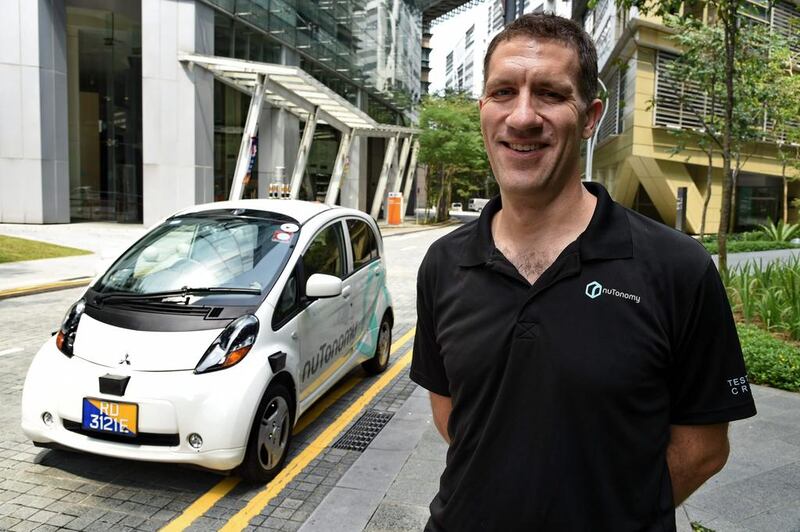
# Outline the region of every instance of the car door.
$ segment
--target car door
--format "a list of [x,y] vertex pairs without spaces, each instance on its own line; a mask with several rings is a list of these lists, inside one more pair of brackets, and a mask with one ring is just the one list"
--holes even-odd
[[302,278],[301,288],[304,294],[306,281],[315,273],[332,275],[343,279],[342,292],[339,296],[312,300],[300,314],[298,324],[301,358],[298,373],[301,400],[305,399],[316,392],[320,392],[327,388],[332,376],[341,368],[352,353],[355,340],[356,328],[354,324],[351,306],[352,288],[350,280],[345,279],[347,271],[347,257],[342,224],[340,220],[326,226],[317,232],[306,249],[301,260]]
[[352,305],[353,319],[357,326],[357,337],[356,348],[359,354],[369,358],[375,351],[375,344],[381,316],[376,315],[379,293],[383,283],[384,272],[379,260],[377,238],[373,229],[366,221],[358,218],[349,218],[345,221],[348,232],[348,243],[352,260],[352,270],[349,277],[353,291]]

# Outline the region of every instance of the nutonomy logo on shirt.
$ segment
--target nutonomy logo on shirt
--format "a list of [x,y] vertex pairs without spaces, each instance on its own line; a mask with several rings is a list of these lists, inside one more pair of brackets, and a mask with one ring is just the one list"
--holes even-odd
[[631,300],[637,304],[639,304],[641,299],[639,295],[623,292],[614,288],[606,288],[596,281],[592,281],[586,285],[585,291],[585,295],[591,299],[595,299],[604,294],[623,299]]

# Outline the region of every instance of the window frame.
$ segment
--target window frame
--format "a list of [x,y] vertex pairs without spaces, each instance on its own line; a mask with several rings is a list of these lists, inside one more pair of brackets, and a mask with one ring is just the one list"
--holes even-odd
[[[374,262],[379,261],[382,257],[381,250],[379,244],[380,241],[379,234],[375,229],[370,222],[362,218],[354,216],[350,216],[343,220],[343,226],[346,231],[346,237],[349,260],[349,271],[347,277],[367,267]],[[376,257],[366,262],[358,268],[355,267],[355,258],[350,229],[347,222],[353,220],[365,224],[370,232],[375,246]]]

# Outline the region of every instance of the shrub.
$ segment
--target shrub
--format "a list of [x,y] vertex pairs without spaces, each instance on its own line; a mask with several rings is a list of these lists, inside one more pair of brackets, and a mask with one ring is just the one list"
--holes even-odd
[[771,334],[752,325],[738,324],[737,328],[743,351],[749,381],[756,384],[760,384],[795,392],[800,391],[800,348],[773,337]]
[[796,224],[784,224],[781,219],[776,226],[774,222],[770,221],[769,225],[759,224],[760,229],[767,235],[767,240],[781,242],[787,242],[797,235],[800,230],[800,225]]
[[[750,252],[763,251],[792,248],[797,247],[787,242],[760,240],[762,241],[744,240],[732,240],[727,242],[727,249],[728,253]],[[709,242],[703,242],[703,245],[710,254],[714,254],[718,253],[718,246],[716,240]]]

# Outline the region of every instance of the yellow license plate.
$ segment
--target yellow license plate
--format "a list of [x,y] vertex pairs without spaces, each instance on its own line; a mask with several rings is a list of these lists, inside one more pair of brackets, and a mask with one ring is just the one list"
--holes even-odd
[[83,398],[83,405],[82,428],[87,430],[133,437],[137,435],[138,427],[138,405],[134,403],[125,403],[92,398]]

